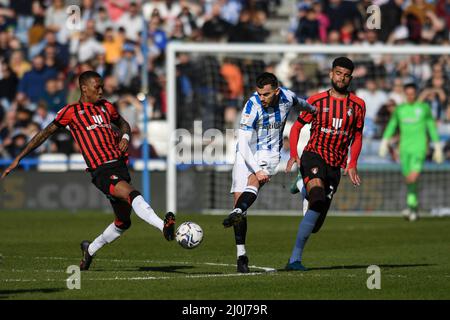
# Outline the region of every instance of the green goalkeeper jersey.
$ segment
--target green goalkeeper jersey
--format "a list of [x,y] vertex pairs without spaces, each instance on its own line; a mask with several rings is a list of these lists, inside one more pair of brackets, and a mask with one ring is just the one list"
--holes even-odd
[[398,125],[400,132],[400,152],[412,152],[416,154],[425,154],[427,149],[427,129],[433,142],[438,142],[439,138],[435,121],[431,113],[430,107],[426,103],[420,102],[413,103],[405,103],[398,105],[392,115],[383,135],[383,139],[388,139],[393,136]]

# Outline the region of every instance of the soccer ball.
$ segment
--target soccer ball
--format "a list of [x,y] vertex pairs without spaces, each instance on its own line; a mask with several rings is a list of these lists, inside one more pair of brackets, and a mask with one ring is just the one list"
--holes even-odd
[[184,222],[177,228],[176,233],[176,240],[183,248],[188,249],[192,249],[198,246],[202,242],[203,238],[203,231],[201,227],[197,224],[193,222]]

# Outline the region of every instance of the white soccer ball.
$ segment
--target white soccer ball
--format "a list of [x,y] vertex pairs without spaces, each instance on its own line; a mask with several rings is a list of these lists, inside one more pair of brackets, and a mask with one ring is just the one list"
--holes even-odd
[[203,231],[201,227],[197,224],[189,221],[190,222],[185,222],[180,225],[179,226],[176,231],[176,241],[184,248],[188,249],[192,249],[198,246],[202,242],[203,238]]

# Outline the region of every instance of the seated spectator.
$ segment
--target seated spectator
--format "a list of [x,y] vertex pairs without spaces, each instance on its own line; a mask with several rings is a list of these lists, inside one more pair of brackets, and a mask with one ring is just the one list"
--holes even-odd
[[117,78],[113,75],[111,75],[104,78],[103,83],[104,87],[103,96],[105,99],[114,103],[115,102],[119,99],[118,91],[119,85]]
[[221,7],[219,3],[214,3],[212,7],[210,15],[206,17],[205,22],[202,27],[202,32],[203,36],[206,40],[213,41],[221,42],[228,38],[230,32],[233,26],[221,17]]
[[112,27],[110,27],[105,30],[104,37],[102,44],[104,48],[105,56],[106,63],[110,64],[114,64],[118,62],[122,55],[122,51],[124,40],[119,34],[114,31]]
[[46,67],[48,68],[52,68],[58,71],[65,71],[66,67],[67,67],[62,61],[58,60],[57,55],[57,49],[54,45],[49,45],[45,47],[43,54],[45,62],[44,62]]
[[425,23],[426,17],[428,12],[432,12],[434,13],[435,8],[434,4],[428,2],[424,0],[412,0],[410,4],[405,9],[403,13],[406,17],[410,14],[415,17],[419,22],[421,26]]
[[[15,133],[11,138],[11,143],[7,145],[4,146],[5,149],[9,157],[9,158],[13,159],[19,155],[24,149],[27,143],[28,142],[27,137],[24,133],[20,132]],[[29,153],[29,157],[31,157],[31,158],[36,156],[36,150],[33,150],[33,151]]]
[[103,40],[103,34],[98,33],[96,30],[96,21],[91,19],[90,19],[85,22],[85,26],[84,31],[85,31],[88,38],[93,38],[99,42],[102,42]]
[[318,40],[320,36],[320,24],[318,19],[317,12],[309,4],[305,3],[299,10],[300,11],[304,10],[305,12],[304,16],[299,19],[298,25],[295,31],[295,37],[297,43],[303,43],[311,41],[314,42]]
[[365,101],[366,105],[366,118],[372,119],[374,121],[378,112],[382,105],[386,103],[388,99],[387,93],[378,87],[378,80],[370,78],[365,81],[366,85],[365,88],[363,88],[356,90],[356,95]]
[[45,27],[50,30],[56,33],[58,38],[62,39],[62,35],[60,32],[65,28],[67,20],[66,6],[65,5],[64,0],[53,0],[52,4],[46,9],[45,14]]
[[45,90],[45,86],[48,79],[56,78],[57,74],[56,70],[53,68],[47,68],[44,63],[44,57],[40,55],[33,57],[32,64],[32,70],[26,72],[21,80],[20,80],[18,88],[18,92],[23,93],[29,98],[31,102],[36,103],[38,102],[42,94]]
[[403,12],[402,5],[404,2],[404,0],[389,0],[380,6],[381,19],[381,23],[382,27],[380,30],[380,39],[384,42],[388,41],[388,38],[401,23],[401,19]]
[[404,84],[401,78],[395,78],[391,87],[392,89],[388,94],[389,99],[391,99],[395,101],[396,105],[398,105],[404,102],[405,102],[404,89]]
[[164,52],[167,45],[167,38],[165,30],[161,27],[162,21],[160,17],[159,16],[155,16],[150,19],[150,20],[148,24],[148,36],[152,43],[159,49],[160,53]]
[[250,42],[250,39],[252,39],[251,28],[250,23],[251,15],[249,11],[244,9],[240,12],[239,19],[238,23],[234,26],[231,27],[231,31],[230,32],[228,41],[231,42],[239,42],[243,43]]
[[[178,19],[181,22],[182,26],[183,33],[190,39],[194,41],[199,39],[200,34],[200,30],[198,26],[197,19],[196,15],[191,10],[190,6],[186,5],[184,5],[180,14],[178,16],[176,21],[175,19],[175,28]],[[172,31],[173,35],[174,31]]]
[[375,139],[381,139],[387,125],[394,111],[397,104],[395,100],[391,99],[388,99],[386,103],[381,106],[376,115],[375,122],[377,126],[377,130],[374,136]]
[[47,106],[45,102],[41,101],[42,102],[39,102],[36,110],[33,116],[32,120],[33,122],[38,124],[40,127],[42,129],[48,126],[54,119],[56,115],[56,114],[48,110]]
[[169,40],[172,41],[183,41],[188,40],[188,36],[184,29],[184,25],[181,19],[179,18],[178,17],[175,21],[174,27],[172,31],[169,35]]
[[13,51],[9,59],[9,65],[12,70],[17,76],[20,80],[22,78],[25,73],[31,70],[32,66],[27,60],[25,60],[23,52],[20,50],[15,50],[17,51]]
[[123,56],[117,63],[114,67],[113,74],[118,80],[119,88],[122,92],[123,91],[133,92],[139,90],[135,86],[136,83],[135,79],[139,77],[139,68],[135,52],[135,45],[131,43],[125,43],[123,50]]
[[351,20],[346,20],[342,25],[339,31],[340,33],[340,37],[341,43],[346,44],[350,44],[355,42],[357,38],[357,30]]
[[86,32],[80,32],[78,38],[73,38],[70,44],[70,52],[78,57],[78,62],[82,63],[87,62],[91,59],[93,59],[97,54],[106,52],[101,43],[96,40],[95,37],[90,36],[90,38]]
[[251,15],[250,26],[250,33],[252,36],[250,40],[250,42],[257,43],[262,43],[266,41],[270,34],[270,31],[264,27],[267,18],[265,13],[261,10],[257,11],[256,11]]
[[11,68],[6,62],[1,62],[0,67],[1,67],[0,92],[0,102],[6,109],[10,109],[9,108],[16,95],[17,88],[19,80],[16,75]]
[[111,64],[106,63],[106,57],[105,53],[100,53],[96,55],[97,56],[93,59],[92,64],[93,66],[95,71],[103,78],[107,76],[112,74],[113,65]]
[[112,20],[110,19],[104,6],[100,6],[94,16],[95,26],[95,31],[99,34],[105,36],[105,35],[110,28],[111,31],[114,27]]
[[143,11],[144,15],[147,20],[151,20],[153,17],[158,16],[164,23],[164,32],[169,34],[172,32],[175,20],[179,16],[182,11],[182,8],[185,7],[193,8],[196,4],[193,2],[183,1],[163,0],[158,1],[149,1],[143,5]]
[[50,112],[56,113],[67,103],[65,91],[59,91],[57,87],[57,79],[48,79],[45,84],[45,91],[41,95],[43,96],[40,100],[44,101],[48,108]]
[[444,88],[445,82],[443,76],[437,75],[432,77],[430,85],[424,88],[424,89],[419,95],[418,100],[426,102],[430,105],[433,117],[438,123],[445,119],[446,113],[445,115],[448,100],[448,96]]
[[139,119],[140,121],[140,116],[143,112],[143,106],[141,102],[137,98],[130,94],[126,94],[117,101],[117,108],[119,113],[129,124],[132,130],[138,127]]
[[342,26],[348,21],[357,29],[361,29],[364,24],[362,17],[354,1],[336,0],[329,0],[326,4],[324,11],[330,20],[330,26],[329,30],[341,30]]
[[14,129],[22,129],[27,127],[32,121],[32,116],[33,112],[25,108],[18,108],[15,113],[15,116]]
[[67,45],[61,43],[57,40],[56,33],[48,29],[45,34],[44,39],[34,46],[30,47],[30,56],[32,57],[38,54],[44,54],[45,48],[50,46],[54,48],[56,57],[56,61],[63,66],[67,68],[69,61],[69,49]]
[[138,39],[138,33],[142,32],[143,26],[143,17],[140,13],[140,9],[138,3],[135,1],[131,1],[129,5],[128,10],[118,19],[117,26],[122,27],[126,30],[126,39],[132,41],[136,42]]

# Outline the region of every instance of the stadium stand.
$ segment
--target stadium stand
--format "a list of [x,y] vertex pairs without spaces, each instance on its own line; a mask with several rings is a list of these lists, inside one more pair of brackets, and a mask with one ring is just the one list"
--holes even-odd
[[[419,44],[449,45],[450,13],[445,0],[430,1],[388,0],[369,1],[315,0],[296,1],[280,0],[142,1],[120,0],[115,7],[111,1],[69,0],[0,0],[0,158],[4,160],[13,158],[22,147],[17,142],[23,133],[29,141],[37,127],[44,128],[61,106],[78,99],[77,77],[83,71],[93,69],[105,77],[105,98],[116,102],[121,113],[134,126],[133,139],[140,141],[142,137],[142,105],[137,99],[131,100],[141,89],[142,52],[139,44],[142,36],[141,13],[145,17],[148,29],[148,89],[150,105],[150,129],[148,133],[154,156],[165,158],[167,134],[166,126],[165,49],[170,41],[192,42],[212,41],[237,43],[346,44]],[[223,129],[232,127],[238,117],[243,98],[251,90],[252,78],[258,70],[273,70],[285,84],[305,96],[323,86],[327,81],[327,66],[323,64],[309,65],[294,57],[287,56],[280,61],[235,60],[233,68],[221,61],[206,59],[193,63],[187,55],[179,55],[178,100],[194,112],[184,113],[179,126],[185,128],[192,126],[193,120],[203,120],[203,129],[214,128]],[[375,55],[356,71],[366,75],[357,77],[354,90],[367,97],[372,106],[367,118],[367,138],[372,141],[364,151],[362,159],[376,159],[377,143],[390,112],[402,99],[402,82],[413,81],[419,85],[422,99],[430,103],[442,137],[447,144],[446,157],[450,160],[450,120],[449,95],[450,63],[448,55],[435,59],[418,55],[390,62]],[[78,151],[67,133],[61,132],[35,152],[35,156],[61,153],[69,155]],[[373,4],[379,5],[383,16],[383,27],[379,32],[367,29],[364,23],[368,18],[367,7]],[[68,28],[66,9],[71,5],[79,6],[81,15],[76,28]],[[234,95],[229,95],[227,76],[232,76],[235,71],[246,80]],[[199,70],[209,70],[220,89],[208,87]],[[228,105],[219,114],[215,107],[219,105]],[[210,117],[204,110],[216,111],[216,116]],[[138,152],[141,143],[136,142]]]

